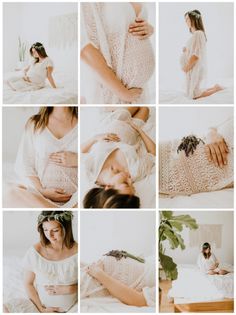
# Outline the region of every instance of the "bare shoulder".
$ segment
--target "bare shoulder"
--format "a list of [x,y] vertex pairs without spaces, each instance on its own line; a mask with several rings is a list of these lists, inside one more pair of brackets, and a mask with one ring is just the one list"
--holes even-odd
[[42,246],[40,242],[37,243],[33,245],[33,246],[36,251],[40,253],[41,253],[42,250]]

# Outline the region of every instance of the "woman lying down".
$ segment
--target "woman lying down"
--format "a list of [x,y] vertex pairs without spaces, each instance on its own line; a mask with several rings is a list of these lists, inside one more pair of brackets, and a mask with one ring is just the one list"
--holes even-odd
[[101,129],[104,133],[95,135],[90,139],[81,145],[82,161],[88,179],[92,186],[85,196],[83,202],[84,208],[140,208],[140,200],[136,195],[134,183],[143,179],[155,170],[156,143],[142,130],[149,116],[149,109],[146,107],[129,107],[127,108],[117,109],[113,112],[109,113],[102,123]]
[[82,264],[81,269],[80,292],[81,302],[85,299],[100,297],[113,297],[125,304],[132,306],[142,307],[143,306],[155,306],[155,259],[153,255],[145,259],[138,257],[136,257],[124,251],[113,250],[103,256],[102,259],[90,265]]

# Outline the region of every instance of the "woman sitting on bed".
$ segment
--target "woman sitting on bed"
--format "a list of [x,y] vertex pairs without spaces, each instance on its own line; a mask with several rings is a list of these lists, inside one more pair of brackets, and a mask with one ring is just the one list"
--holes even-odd
[[29,299],[12,299],[4,304],[4,312],[15,313],[48,313],[73,311],[76,312],[76,305],[78,297],[77,252],[78,245],[74,240],[72,229],[72,220],[73,216],[70,211],[42,211],[38,218],[38,231],[40,235],[40,242],[29,248],[24,258],[23,264],[24,268],[24,281],[25,289]]
[[37,90],[43,88],[45,85],[45,81],[47,78],[53,88],[57,88],[52,75],[53,69],[53,62],[48,56],[42,43],[37,42],[31,46],[30,50],[30,54],[33,58],[32,62],[30,63],[28,67],[24,69],[24,75],[21,77],[15,77],[9,78],[7,82],[10,87],[13,91],[18,91],[22,92],[31,91]]
[[86,170],[88,178],[92,184],[98,186],[91,189],[84,198],[83,204],[85,208],[139,208],[139,199],[135,194],[134,182],[140,180],[151,173],[155,165],[156,145],[146,133],[142,129],[149,116],[149,109],[146,107],[130,107],[128,108],[119,108],[107,115],[102,126],[104,133],[96,135],[81,145],[82,161]]
[[219,263],[214,254],[215,253],[211,253],[211,248],[210,244],[206,242],[206,243],[203,244],[202,248],[202,252],[199,254],[197,264],[198,266],[201,271],[202,272],[209,275],[224,275],[228,273],[228,271],[224,270],[219,268]]
[[102,259],[90,265],[83,264],[81,268],[80,289],[80,295],[81,301],[87,298],[106,297],[110,296],[116,298],[127,305],[143,307],[144,306],[155,306],[155,259],[153,255],[145,259],[138,257],[136,257],[124,251],[113,250],[104,255]]
[[21,178],[22,185],[13,187],[9,191],[6,196],[5,207],[40,207],[44,208],[73,207],[77,206],[77,172],[78,162],[77,145],[78,137],[77,133],[78,107],[42,107],[37,114],[32,116],[28,121],[20,144],[15,165],[15,171]]
[[220,190],[224,188],[228,188],[233,187],[234,179],[233,163],[234,157],[234,136],[233,117],[229,119],[216,128],[212,128],[206,136],[201,139],[193,135],[189,135],[180,140],[176,140],[160,143],[159,152],[159,183],[161,197],[173,197],[179,195],[189,195],[202,192],[207,192]]

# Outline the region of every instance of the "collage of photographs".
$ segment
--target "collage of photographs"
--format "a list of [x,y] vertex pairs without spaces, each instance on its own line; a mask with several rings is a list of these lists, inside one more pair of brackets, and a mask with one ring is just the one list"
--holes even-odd
[[1,231],[1,313],[154,313],[234,313],[234,22],[234,1],[149,1],[139,2],[117,1],[63,1],[39,2],[32,0],[12,2],[1,2],[2,20],[1,45],[2,49],[1,130]]

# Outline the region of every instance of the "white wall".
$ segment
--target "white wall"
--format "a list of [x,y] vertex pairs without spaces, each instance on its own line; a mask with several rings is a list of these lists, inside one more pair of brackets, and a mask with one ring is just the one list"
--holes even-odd
[[[39,241],[39,234],[37,230],[37,218],[40,212],[38,211],[28,210],[30,211],[3,211],[3,250],[4,256],[11,255],[16,255],[23,256],[28,248]],[[78,213],[74,211],[73,213],[74,217],[73,222],[73,234],[76,241],[78,240]]]
[[160,27],[159,40],[159,52],[160,56],[159,63],[159,72],[160,88],[167,89],[181,90],[183,86],[183,82],[184,76],[180,68],[179,59],[186,42],[191,35],[185,23],[184,16],[186,12],[197,8],[202,14],[207,37],[207,45],[208,57],[207,61],[208,67],[208,84],[220,83],[221,78],[233,78],[233,72],[234,37],[233,32],[233,3],[208,3],[198,2],[194,3],[188,2],[186,3],[160,3],[159,12],[159,23]]
[[[222,248],[216,248],[213,244],[212,250],[221,263],[233,264],[234,260],[234,222],[233,211],[189,211],[185,212],[179,211],[174,211],[174,215],[188,214],[194,218],[195,218],[198,224],[222,224]],[[189,248],[189,229],[184,228],[181,234],[185,242],[186,248],[185,250],[178,249],[174,250],[169,249],[168,243],[164,243],[167,249],[165,254],[170,255],[177,264],[195,264],[197,260],[198,255],[201,250],[201,244],[199,244],[199,248],[195,247]],[[209,240],[205,240],[206,243]]]
[[141,255],[148,256],[154,254],[156,229],[155,226],[155,213],[150,211],[141,212],[125,211],[115,211],[111,212],[101,211],[97,212],[93,211],[94,212],[81,212],[81,221],[80,228],[81,232],[80,236],[81,260],[83,262],[91,262],[98,259],[107,252],[113,249],[125,250],[136,255]]
[[229,118],[233,116],[233,107],[222,107],[161,107],[159,110],[159,135],[161,141],[166,140],[171,140],[194,133],[200,136],[204,135],[208,132],[208,128],[218,126]]
[[77,12],[77,3],[69,3],[64,2],[58,3],[43,3],[35,2],[37,3],[30,2],[32,3],[4,3],[3,10],[3,43],[4,55],[3,70],[4,72],[11,71],[16,67],[17,59],[18,36],[20,36],[22,40],[28,42],[28,49],[35,42],[42,42],[46,49],[47,54],[52,58],[56,69],[64,70],[75,73],[77,72],[77,63],[78,55],[77,42],[73,45],[64,49],[60,48],[61,49],[49,47],[48,36],[48,26],[50,17]]

